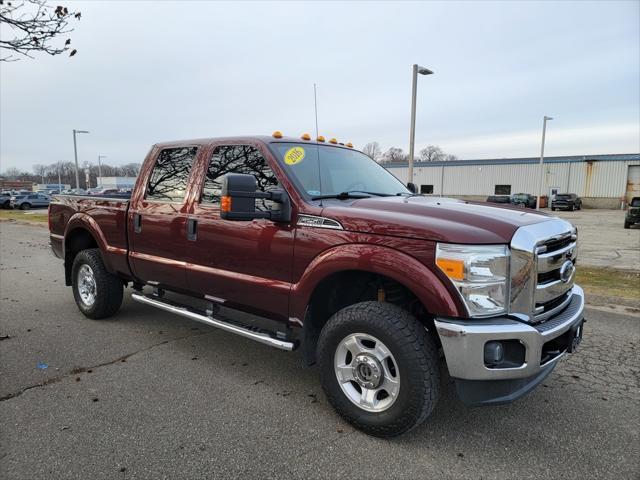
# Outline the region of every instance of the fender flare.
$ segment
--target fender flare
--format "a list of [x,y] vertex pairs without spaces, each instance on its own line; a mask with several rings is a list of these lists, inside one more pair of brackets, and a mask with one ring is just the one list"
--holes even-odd
[[105,254],[109,248],[104,235],[96,220],[86,213],[78,212],[71,216],[65,228],[62,248],[64,257],[66,263],[67,257],[66,241],[74,230],[81,229],[87,231],[94,239],[97,243],[104,264],[107,270],[112,273],[114,270],[107,257]]
[[454,295],[433,271],[413,257],[396,249],[377,245],[356,243],[337,246],[324,251],[314,258],[307,267],[299,281],[292,286],[290,317],[297,323],[305,318],[305,313],[314,291],[321,281],[333,274],[343,271],[354,270],[370,272],[386,276],[405,286],[420,300],[429,313],[434,315],[454,317],[464,317],[468,315],[460,299]]

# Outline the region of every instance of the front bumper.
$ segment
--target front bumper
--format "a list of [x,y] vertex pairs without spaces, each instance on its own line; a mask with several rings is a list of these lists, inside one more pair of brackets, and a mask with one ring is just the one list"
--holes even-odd
[[[478,320],[468,320],[436,318],[434,323],[441,341],[450,375],[456,380],[459,395],[465,402],[476,405],[507,403],[527,393],[545,378],[555,366],[558,360],[575,348],[571,334],[584,319],[584,294],[581,287],[574,285],[571,300],[567,307],[557,315],[540,324],[532,325],[506,317]],[[521,361],[507,367],[490,367],[485,364],[485,345],[493,340],[516,344],[517,349],[524,350]]]

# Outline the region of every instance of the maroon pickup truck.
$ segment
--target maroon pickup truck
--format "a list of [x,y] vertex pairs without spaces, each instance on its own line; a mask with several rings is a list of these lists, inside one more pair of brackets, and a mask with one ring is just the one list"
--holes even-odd
[[123,298],[124,287],[131,286],[136,301],[287,351],[300,347],[306,364],[318,363],[323,389],[334,408],[357,428],[376,436],[395,436],[420,424],[434,410],[440,391],[439,359],[443,356],[460,398],[469,405],[492,405],[510,402],[524,395],[545,379],[563,356],[574,351],[582,339],[584,299],[582,288],[574,284],[577,232],[571,224],[554,217],[522,209],[418,195],[361,152],[331,139],[285,138],[277,132],[271,137],[216,138],[156,144],[147,155],[131,197],[59,195],[49,205],[50,240],[55,255],[64,260],[65,278],[83,315],[95,320],[117,313]]

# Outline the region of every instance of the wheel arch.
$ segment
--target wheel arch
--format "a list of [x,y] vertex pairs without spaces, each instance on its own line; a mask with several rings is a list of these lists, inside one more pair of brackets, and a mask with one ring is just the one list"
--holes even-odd
[[66,227],[64,236],[63,249],[65,272],[65,283],[68,287],[72,284],[71,274],[73,263],[76,256],[82,250],[93,248],[98,248],[100,252],[103,262],[108,271],[113,271],[106,261],[104,253],[106,246],[106,241],[96,221],[88,215],[80,213],[75,213],[70,219]]
[[429,331],[434,315],[465,316],[464,308],[438,277],[426,266],[413,257],[391,248],[365,244],[351,244],[343,247],[336,247],[324,252],[313,260],[292,291],[291,317],[294,322],[302,324],[303,355],[308,364],[315,363],[315,350],[319,333],[326,322],[335,312],[349,305],[363,301],[374,300],[397,304],[417,317]]

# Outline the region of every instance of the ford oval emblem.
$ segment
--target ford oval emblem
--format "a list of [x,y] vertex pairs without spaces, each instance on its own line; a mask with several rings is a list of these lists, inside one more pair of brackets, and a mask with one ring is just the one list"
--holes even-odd
[[565,283],[569,282],[573,275],[575,268],[575,267],[572,261],[568,260],[561,266],[560,271],[560,277],[561,281]]

